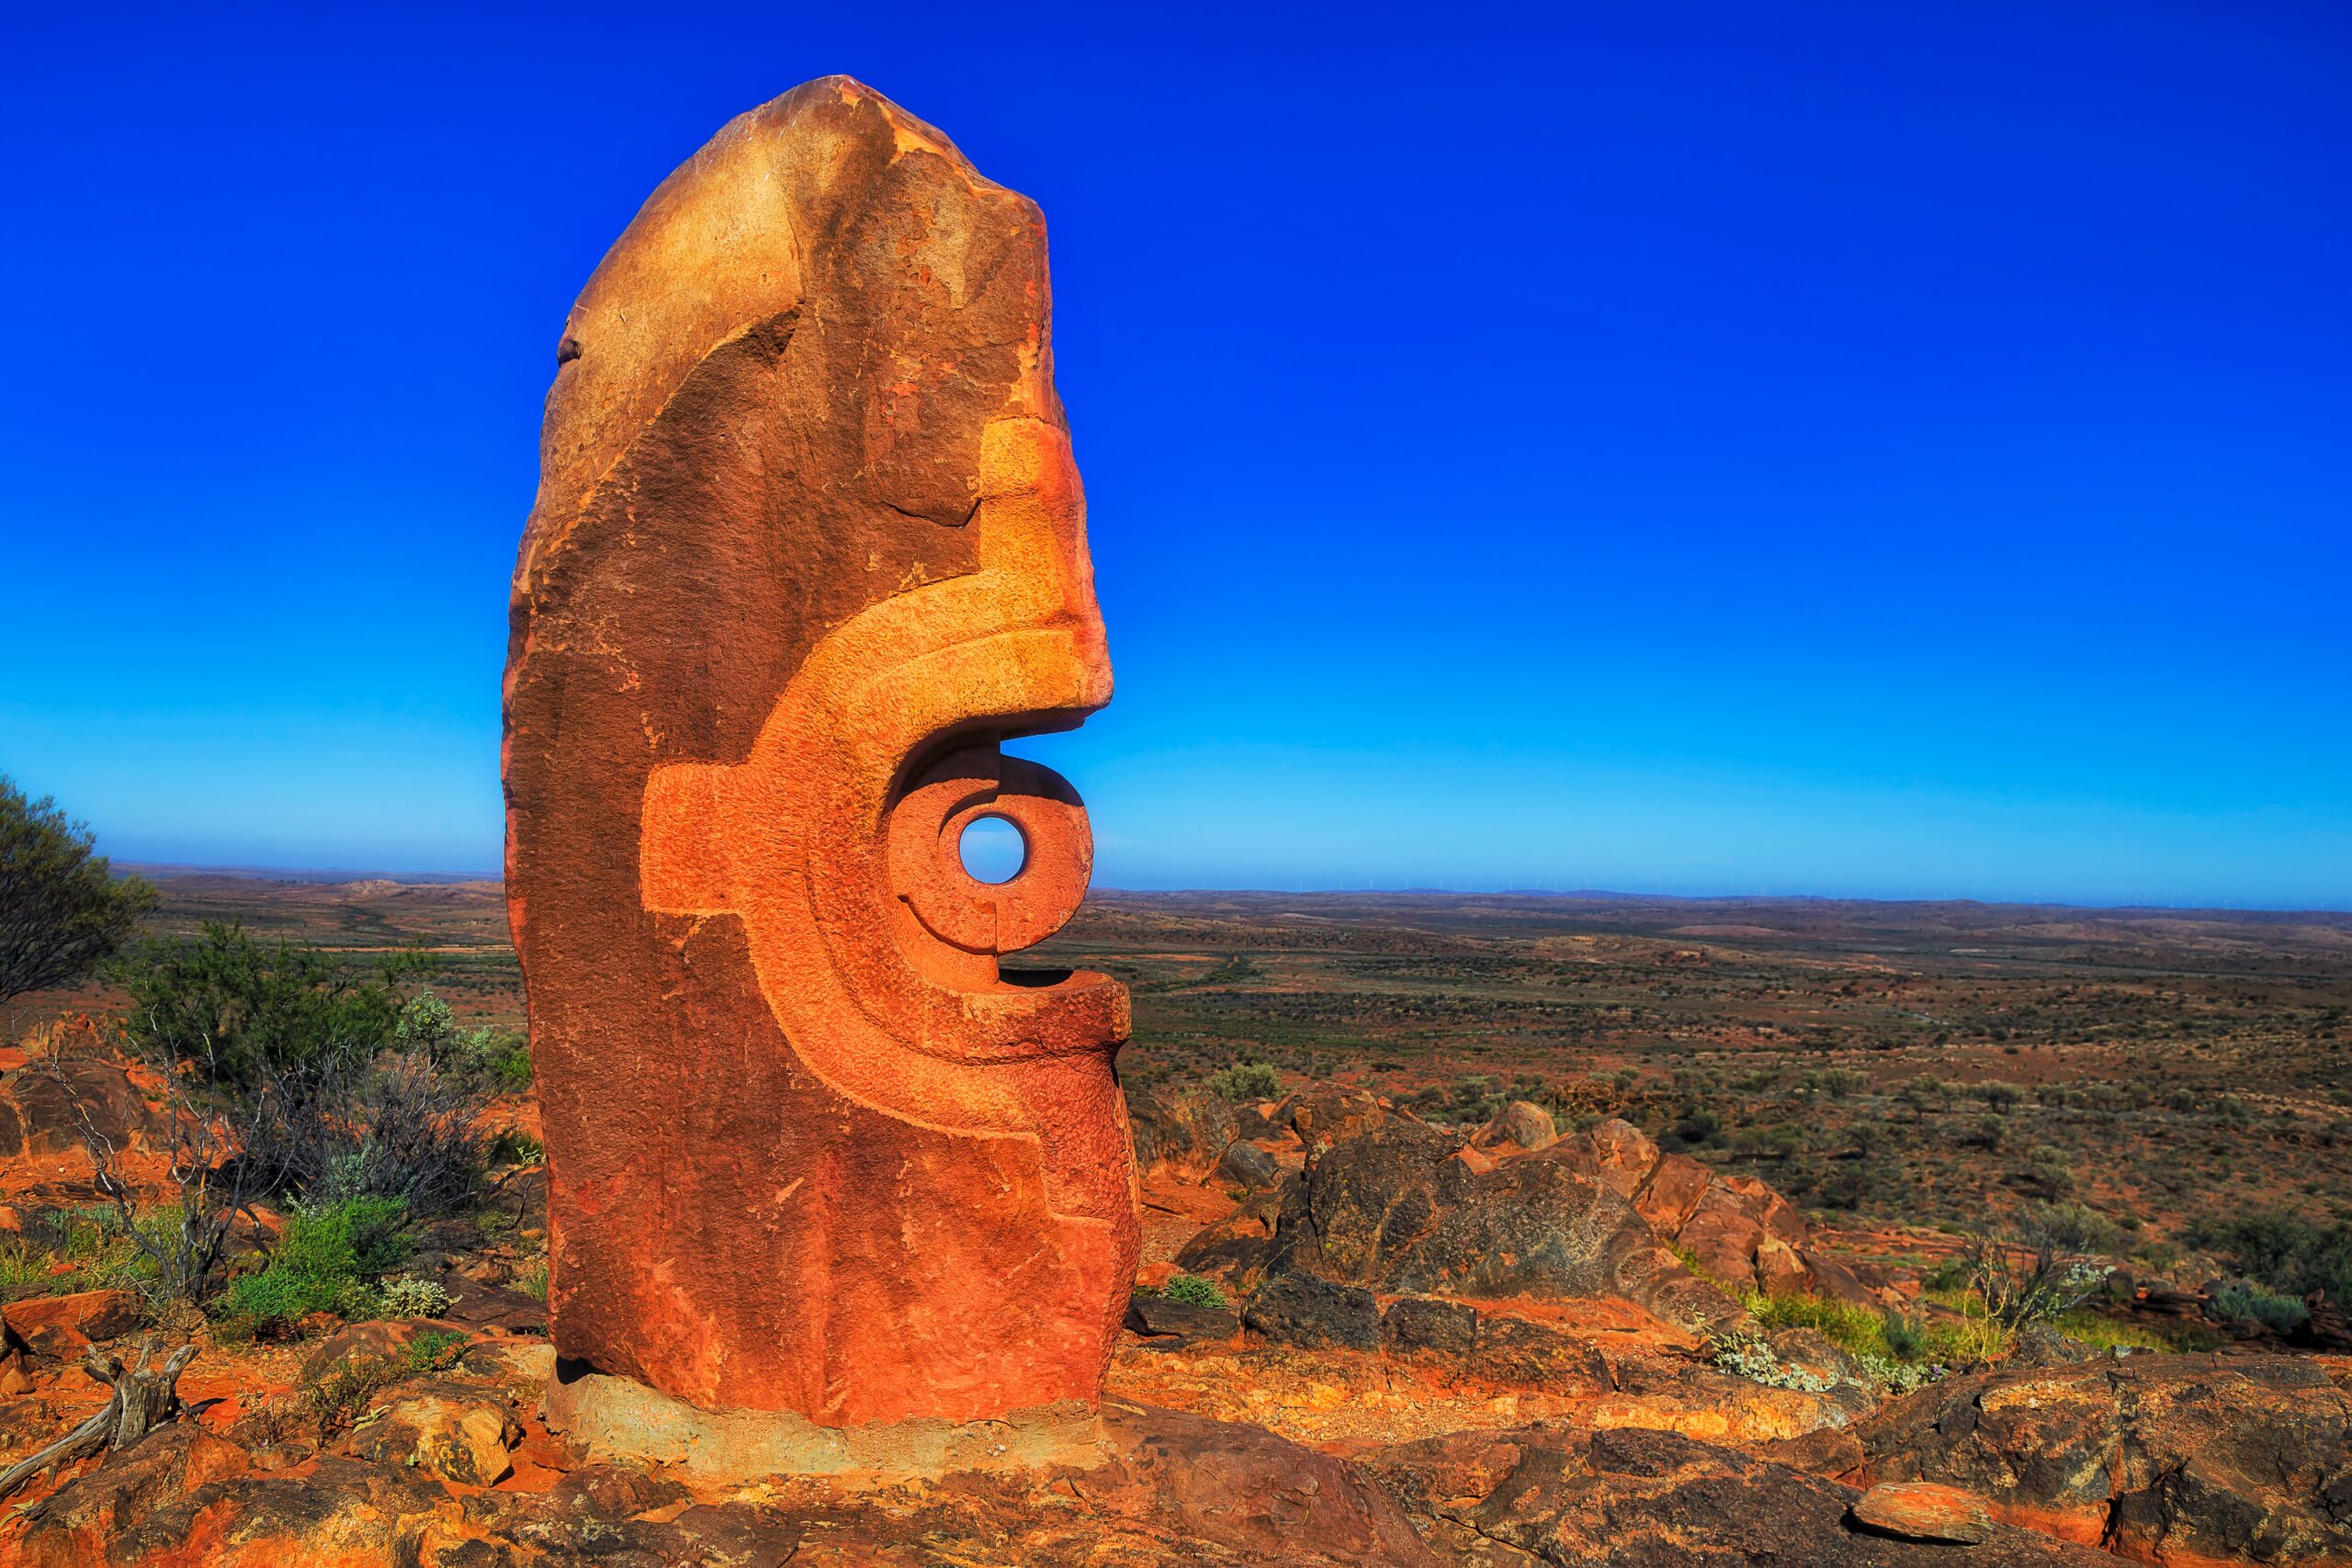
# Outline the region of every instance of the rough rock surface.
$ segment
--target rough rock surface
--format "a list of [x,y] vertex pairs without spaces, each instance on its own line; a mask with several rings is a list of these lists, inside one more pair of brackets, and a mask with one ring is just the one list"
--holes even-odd
[[[1083,897],[1092,852],[1082,805],[1057,776],[999,752],[1003,738],[1069,726],[1110,698],[1110,672],[1085,543],[1082,498],[1053,379],[1044,222],[1031,201],[982,177],[944,135],[854,81],[828,76],[737,118],[658,188],[594,274],[565,324],[545,423],[540,488],[514,579],[504,746],[510,919],[524,974],[550,1168],[551,1333],[563,1354],[701,1404],[791,1411],[833,1425],[920,1416],[970,1419],[1067,1398],[1096,1400],[1139,1249],[1129,1131],[1111,1061],[1128,1027],[1125,988],[1091,972],[1005,977],[998,958],[1049,936]],[[978,884],[956,857],[962,829],[982,815],[1013,820],[1029,853],[1011,882]]]
[[1372,1292],[1302,1272],[1284,1272],[1267,1279],[1243,1306],[1242,1323],[1272,1339],[1306,1348],[1374,1348],[1379,1340],[1380,1308]]
[[1141,1175],[1166,1172],[1194,1180],[1204,1180],[1215,1173],[1240,1134],[1232,1104],[1220,1096],[1205,1093],[1168,1095],[1142,1089],[1127,1097],[1137,1168]]
[[1575,1168],[1568,1142],[1479,1169],[1456,1156],[1458,1140],[1408,1117],[1387,1112],[1381,1121],[1313,1152],[1301,1182],[1286,1189],[1268,1266],[1270,1277],[1295,1270],[1390,1292],[1488,1298],[1623,1297],[1680,1326],[1702,1329],[1739,1320],[1738,1307],[1689,1273],[1619,1193]]
[[406,1392],[364,1430],[354,1449],[360,1458],[413,1467],[443,1479],[480,1486],[492,1485],[511,1472],[508,1451],[521,1439],[522,1432],[503,1402],[464,1388],[440,1383]]
[[1552,1115],[1542,1107],[1524,1100],[1511,1103],[1471,1136],[1472,1147],[1489,1151],[1508,1149],[1532,1152],[1551,1146],[1559,1137]]
[[1959,1487],[1984,1498],[1996,1517],[2144,1562],[2184,1564],[2246,1561],[2280,1564],[2352,1563],[2352,1401],[2309,1359],[2283,1357],[2137,1356],[2070,1366],[2003,1371],[1948,1380],[1902,1399],[1854,1430],[1868,1457],[1863,1474],[1872,1482],[1925,1480]]
[[954,1475],[925,1482],[854,1485],[807,1479],[767,1482],[740,1498],[700,1499],[675,1481],[601,1466],[563,1474],[538,1492],[447,1488],[420,1464],[326,1456],[299,1473],[258,1473],[237,1447],[185,1424],[158,1434],[109,1466],[63,1486],[34,1519],[5,1526],[0,1556],[36,1568],[161,1568],[199,1562],[217,1568],[560,1568],[775,1564],[928,1568],[950,1562],[1024,1564],[1024,1568],[1165,1568],[1204,1563],[1308,1565],[1312,1568],[1439,1568],[1391,1496],[1361,1470],[1261,1431],[1172,1413],[1113,1408],[1105,1420],[1114,1456],[1095,1468],[1028,1475]]
[[27,1297],[0,1306],[0,1318],[11,1341],[20,1341],[37,1354],[57,1359],[75,1359],[95,1342],[115,1338],[138,1327],[146,1318],[140,1298],[122,1289],[103,1289],[61,1295]]
[[1755,1179],[1722,1174],[1683,1155],[1664,1153],[1648,1136],[1623,1121],[1610,1120],[1557,1145],[1555,1157],[1603,1184],[1630,1202],[1661,1239],[1690,1254],[1708,1276],[1730,1288],[1775,1293],[1814,1293],[1875,1305],[1870,1282],[1858,1278],[1849,1268],[1808,1248],[1808,1226],[1793,1207],[1769,1185]]
[[91,1054],[62,1055],[56,1062],[31,1061],[0,1074],[0,1158],[81,1153],[83,1145],[75,1108],[77,1103],[95,1129],[119,1150],[146,1148],[163,1134],[163,1117],[141,1092],[122,1065]]
[[[1952,1548],[1894,1540],[1858,1529],[1849,1517],[1855,1489],[1738,1452],[1657,1431],[1524,1428],[1515,1431],[1460,1434],[1384,1449],[1366,1461],[1427,1530],[1433,1549],[1462,1568],[1531,1568],[1535,1563],[1616,1568],[1687,1568],[1696,1563],[1761,1568],[1918,1568],[1952,1563]],[[1964,1558],[1970,1568],[2003,1568],[2024,1564],[2111,1564],[2111,1558],[2018,1529],[1996,1526]]]
[[1931,1483],[1882,1483],[1866,1492],[1851,1506],[1854,1520],[1871,1529],[1904,1540],[1943,1544],[1975,1545],[1992,1538],[1996,1528],[1982,1501],[1958,1489]]

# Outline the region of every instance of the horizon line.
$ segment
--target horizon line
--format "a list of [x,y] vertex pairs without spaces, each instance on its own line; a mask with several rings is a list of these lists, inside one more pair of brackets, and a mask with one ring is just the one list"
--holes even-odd
[[[1105,885],[1089,889],[1093,893],[1157,896],[1530,898],[1604,902],[1730,903],[1807,902],[1831,904],[1949,905],[2085,910],[2115,913],[2157,911],[2172,914],[2303,915],[2339,919],[2352,916],[2352,908],[2299,904],[2147,901],[2085,902],[2037,897],[2001,897],[1919,894],[1896,897],[1818,893],[1658,893],[1595,888],[1394,886],[1339,887],[1212,886],[1128,887]],[[449,886],[478,883],[503,883],[503,871],[404,872],[364,868],[274,866],[108,859],[114,871],[164,880],[181,876],[209,875],[321,886],[385,881],[404,886]]]

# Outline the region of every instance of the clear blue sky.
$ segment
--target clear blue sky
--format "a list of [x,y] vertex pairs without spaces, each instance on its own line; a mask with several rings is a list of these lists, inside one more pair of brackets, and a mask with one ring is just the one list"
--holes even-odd
[[1328,6],[650,6],[42,8],[0,24],[0,769],[67,802],[127,858],[404,870],[493,868],[499,857],[498,694],[512,552],[534,489],[538,410],[568,301],[652,186],[730,116],[820,73],[854,73],[945,129],[988,174],[1038,198],[1051,224],[1061,378],[1086,479],[1120,695],[1084,732],[1032,745],[1090,797],[1105,884],[1136,886],[1563,887],[2352,905],[2352,13],[2329,3]]

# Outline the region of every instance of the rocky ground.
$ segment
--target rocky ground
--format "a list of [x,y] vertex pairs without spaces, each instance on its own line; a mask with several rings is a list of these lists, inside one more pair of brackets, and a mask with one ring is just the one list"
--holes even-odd
[[[95,1261],[34,1245],[96,1194],[54,1078],[0,1057],[0,1227],[17,1231],[0,1370],[0,1462],[37,1452],[104,1404],[107,1390],[79,1365],[94,1347],[129,1360],[144,1337],[199,1347],[179,1386],[180,1417],[120,1454],[73,1461],[19,1492],[0,1534],[0,1562],[34,1563],[599,1564],[1726,1563],[2352,1562],[2352,1359],[2252,1336],[2193,1354],[2097,1348],[2119,1334],[2028,1332],[1967,1360],[1969,1316],[1928,1290],[1938,1235],[1822,1230],[1767,1184],[1670,1152],[1622,1121],[1562,1134],[1539,1107],[1516,1105],[1475,1129],[1423,1120],[1356,1087],[1314,1083],[1260,1104],[1204,1093],[1140,1092],[1134,1110],[1146,1181],[1147,1262],[1113,1369],[1102,1437],[1088,1456],[1045,1472],[781,1479],[715,1489],[675,1475],[583,1463],[540,1411],[553,1363],[533,1269],[543,1241],[542,1171],[513,1163],[495,1173],[491,1222],[440,1226],[409,1264],[448,1297],[439,1315],[341,1324],[325,1314],[277,1342],[236,1343],[194,1314],[155,1320],[134,1283],[96,1284]],[[85,1060],[82,1086],[149,1181],[164,1177],[145,1086],[119,1067]],[[1833,1327],[1890,1313],[1922,1323],[1940,1363],[1877,1361],[1820,1328],[1787,1324],[1810,1313]],[[2109,1289],[2106,1322],[2177,1322],[2181,1292],[2135,1281]]]

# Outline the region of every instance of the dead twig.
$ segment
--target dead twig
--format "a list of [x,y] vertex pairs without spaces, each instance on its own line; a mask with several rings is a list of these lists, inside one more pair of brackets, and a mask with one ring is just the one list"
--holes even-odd
[[[116,1452],[132,1446],[152,1431],[175,1420],[180,1409],[175,1383],[199,1348],[194,1342],[179,1348],[153,1372],[147,1369],[156,1343],[151,1336],[142,1342],[135,1363],[127,1372],[119,1360],[93,1348],[81,1364],[93,1378],[110,1386],[108,1404],[57,1442],[0,1473],[0,1501],[5,1499],[42,1472],[97,1454]],[[40,1504],[25,1512],[37,1512]]]

